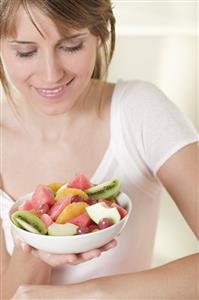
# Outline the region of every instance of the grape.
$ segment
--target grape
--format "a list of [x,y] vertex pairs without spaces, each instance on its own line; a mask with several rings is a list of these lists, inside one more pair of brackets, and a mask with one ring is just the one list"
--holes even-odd
[[82,235],[80,234],[85,234],[90,232],[89,228],[86,226],[80,226],[77,230],[77,234]]
[[90,196],[87,200],[87,202],[89,205],[93,205],[97,203],[97,200],[93,199],[95,198],[90,198]]
[[93,224],[89,226],[89,231],[92,232],[99,230],[99,229],[97,224]]
[[111,207],[111,206],[113,202],[110,201],[106,199],[99,199],[99,202],[106,204],[106,206]]
[[73,197],[72,195],[71,202],[71,203],[76,202],[84,202],[84,200],[82,196],[78,195],[74,195]]
[[112,224],[113,226],[113,221],[109,218],[103,218],[99,221],[98,225],[99,229],[104,229],[111,226]]

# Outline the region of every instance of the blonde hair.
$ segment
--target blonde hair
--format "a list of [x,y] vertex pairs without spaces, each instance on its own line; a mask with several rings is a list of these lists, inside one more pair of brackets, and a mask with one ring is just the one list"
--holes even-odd
[[[39,10],[53,21],[61,35],[65,35],[72,29],[79,30],[77,29],[87,28],[94,36],[99,37],[102,46],[97,48],[97,52],[95,65],[92,76],[93,79],[101,79],[106,78],[108,67],[112,58],[115,46],[115,19],[112,10],[111,0],[44,0],[0,0],[0,40],[11,36],[15,36],[16,32],[15,24],[14,20],[18,10],[21,6],[24,8],[30,19],[39,32],[41,33],[32,16],[31,8],[35,8]],[[6,96],[11,97],[11,87],[7,79],[1,58],[0,59],[0,80]]]

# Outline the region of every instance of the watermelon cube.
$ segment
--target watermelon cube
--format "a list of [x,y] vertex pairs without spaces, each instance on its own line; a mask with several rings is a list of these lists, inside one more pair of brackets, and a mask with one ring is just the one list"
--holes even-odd
[[40,218],[46,226],[48,228],[52,223],[53,225],[53,220],[51,218],[48,214],[42,214]]
[[128,214],[127,210],[115,203],[113,203],[112,202],[111,207],[116,207],[122,219],[123,218],[127,215],[127,212]]
[[76,225],[80,227],[85,227],[83,226],[87,227],[92,224],[93,224],[93,222],[91,218],[89,216],[87,212],[85,212],[83,213],[78,216],[73,218],[68,221],[69,222]]
[[56,220],[66,206],[71,203],[72,196],[66,196],[66,197],[60,200],[56,201],[54,205],[50,208],[49,215],[52,219],[54,221]]
[[67,186],[73,188],[82,189],[80,190],[85,190],[91,187],[92,185],[88,178],[85,175],[81,174],[76,174],[75,178],[70,182],[69,182]]
[[55,203],[54,196],[54,194],[52,190],[48,187],[44,185],[39,185],[36,189],[32,197],[32,198],[31,202],[33,207],[36,211],[40,211],[41,207],[44,207],[45,204],[47,204],[49,208],[50,207]]
[[33,210],[33,206],[30,200],[28,201],[26,201],[19,205],[18,208],[19,211],[29,211]]

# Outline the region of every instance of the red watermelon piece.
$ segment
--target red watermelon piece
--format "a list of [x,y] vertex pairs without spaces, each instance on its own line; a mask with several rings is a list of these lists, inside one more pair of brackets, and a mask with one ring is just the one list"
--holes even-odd
[[113,203],[112,201],[105,199],[99,199],[98,203],[99,202],[103,202],[104,203],[109,207],[111,207]]
[[93,222],[92,220],[87,213],[88,212],[85,212],[76,217],[69,220],[68,222],[76,225],[80,227],[84,226],[82,227],[86,226],[86,227],[94,223]]
[[51,207],[55,202],[54,198],[54,194],[52,190],[48,187],[44,185],[38,185],[38,186],[35,191],[32,197],[31,202],[33,207],[36,211],[40,211],[41,208],[45,206],[43,205],[48,205],[48,207]]
[[21,211],[29,211],[33,210],[33,207],[31,201],[29,200],[30,201],[26,201],[22,203],[22,204],[18,206],[18,210]]
[[66,197],[60,200],[56,201],[54,205],[51,208],[48,214],[49,214],[49,216],[53,219],[51,220],[55,221],[66,206],[71,203],[72,196],[66,196]]
[[123,218],[127,215],[127,212],[128,214],[127,210],[115,203],[112,203],[111,207],[116,207],[122,219]]
[[70,182],[68,183],[68,187],[73,188],[82,189],[80,190],[85,190],[91,187],[92,185],[88,178],[83,174],[77,174],[74,179]]
[[47,214],[42,214],[40,218],[47,227],[49,227],[53,222],[53,221],[49,215]]

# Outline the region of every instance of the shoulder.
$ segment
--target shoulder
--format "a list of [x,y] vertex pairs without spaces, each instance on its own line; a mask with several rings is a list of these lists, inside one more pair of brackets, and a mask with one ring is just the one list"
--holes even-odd
[[[169,99],[167,95],[154,84],[146,81],[135,80],[133,81],[122,81],[117,84],[118,88],[118,105],[116,110],[120,117],[120,119],[123,123],[128,125],[128,130],[137,128],[136,129],[140,128],[140,132],[142,132],[142,134],[146,133],[146,138],[152,134],[157,137],[158,131],[160,135],[161,134],[166,131],[168,132],[168,127],[174,130],[180,134],[182,133],[193,136],[196,136],[196,130],[193,125],[191,120],[180,109],[174,102]],[[129,126],[131,123],[131,127]]]
[[143,107],[155,105],[158,106],[167,105],[171,103],[171,102],[164,92],[157,86],[154,84],[150,82],[139,80],[130,80],[128,81],[119,81],[116,86],[117,92],[118,90],[120,96],[120,100],[126,105],[130,107],[134,108],[138,105],[143,108]]
[[152,122],[152,120],[158,122],[162,115],[174,115],[179,114],[179,109],[168,97],[159,87],[152,83],[140,80],[133,80],[129,81],[119,81],[116,85],[114,97],[115,109],[119,114],[124,116],[124,118],[129,120],[129,122],[142,123]]

